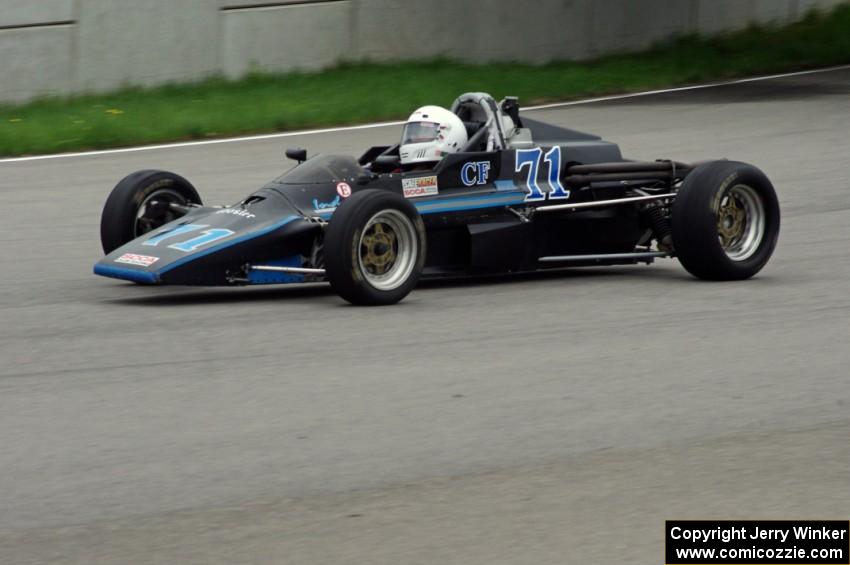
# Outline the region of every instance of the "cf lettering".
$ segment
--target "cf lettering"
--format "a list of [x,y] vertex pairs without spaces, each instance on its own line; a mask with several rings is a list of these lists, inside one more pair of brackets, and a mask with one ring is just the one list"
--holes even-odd
[[465,186],[481,185],[486,184],[489,177],[490,162],[486,161],[482,162],[469,162],[463,165],[461,172],[461,180]]

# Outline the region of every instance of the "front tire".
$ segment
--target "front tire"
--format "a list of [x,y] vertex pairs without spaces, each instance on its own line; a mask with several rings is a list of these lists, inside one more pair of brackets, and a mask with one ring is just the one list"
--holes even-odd
[[417,283],[424,265],[426,245],[424,224],[415,207],[400,195],[382,190],[368,189],[355,193],[344,201],[333,214],[326,230],[324,242],[324,255],[327,277],[334,291],[350,303],[358,305],[385,305],[397,303],[412,291]]
[[673,243],[677,257],[686,270],[698,278],[709,280],[738,280],[750,278],[762,269],[770,258],[776,246],[780,224],[780,213],[778,201],[774,188],[762,171],[748,164],[731,161],[715,161],[698,166],[684,180],[672,209],[672,221]]
[[170,204],[184,206],[190,204],[202,205],[201,199],[195,188],[184,177],[165,171],[146,170],[133,173],[124,178],[115,186],[107,199],[102,213],[100,229],[103,250],[107,254],[139,236],[178,218],[185,214],[171,208]]

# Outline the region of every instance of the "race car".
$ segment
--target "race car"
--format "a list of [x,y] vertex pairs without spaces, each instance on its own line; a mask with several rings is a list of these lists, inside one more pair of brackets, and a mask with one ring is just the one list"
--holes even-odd
[[465,93],[449,109],[464,123],[466,143],[431,166],[401,167],[399,144],[371,147],[358,158],[340,155],[308,155],[304,148],[285,151],[298,164],[232,206],[206,206],[191,183],[175,173],[155,170],[138,171],[120,181],[108,197],[101,218],[101,241],[106,256],[94,265],[94,274],[146,284],[195,285],[249,285],[327,281],[342,298],[357,305],[385,305],[401,301],[421,278],[521,272],[576,266],[652,263],[657,258],[674,257],[695,277],[711,280],[737,280],[752,277],[767,263],[776,245],[780,222],[779,202],[770,180],[755,166],[726,160],[689,164],[668,160],[641,162],[624,159],[618,146],[600,137],[523,118],[516,98],[508,97],[498,103],[487,93]]

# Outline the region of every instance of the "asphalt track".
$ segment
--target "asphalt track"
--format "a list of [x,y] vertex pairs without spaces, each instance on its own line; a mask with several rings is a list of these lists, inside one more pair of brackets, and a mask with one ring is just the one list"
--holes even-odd
[[353,153],[398,135],[398,126],[272,140],[0,164],[0,360],[0,563],[459,563],[661,563],[664,518],[848,518],[850,501],[850,71],[845,70],[532,112],[533,117],[611,138],[632,158],[696,160],[725,156],[757,164],[775,181],[784,215],[775,257],[755,280],[736,283],[704,283],[691,278],[673,260],[646,267],[579,269],[553,274],[423,285],[397,307],[366,309],[347,306],[324,286],[214,290],[141,287],[91,276],[91,266],[100,255],[97,222],[108,189],[128,171],[153,167],[175,170],[193,180],[209,203],[231,203],[282,170],[284,146]]

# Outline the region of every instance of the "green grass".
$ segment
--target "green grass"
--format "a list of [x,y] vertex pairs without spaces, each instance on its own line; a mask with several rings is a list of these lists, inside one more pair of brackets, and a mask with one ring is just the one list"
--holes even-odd
[[216,78],[193,84],[170,85],[151,89],[129,88],[105,95],[42,99],[20,106],[0,106],[0,156],[39,154],[180,140],[197,139],[403,118],[418,106],[426,104],[448,105],[461,91],[487,91],[497,97],[516,94],[524,105],[541,102],[647,89],[770,72],[838,64],[850,62],[850,5],[845,4],[826,15],[811,14],[802,21],[783,28],[754,27],[745,31],[711,38],[686,37],[660,44],[646,52],[605,57],[591,62],[559,62],[538,66],[513,63],[470,65],[448,60],[383,64],[349,63],[318,73],[257,74],[235,82]]

